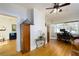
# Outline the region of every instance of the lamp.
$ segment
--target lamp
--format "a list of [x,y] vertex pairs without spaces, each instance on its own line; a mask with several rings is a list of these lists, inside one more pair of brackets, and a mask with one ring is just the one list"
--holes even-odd
[[0,26],[0,31],[5,31],[6,29],[3,25],[1,28]]
[[56,13],[58,10],[58,12],[62,12],[62,9],[54,9],[53,13]]
[[54,9],[53,13],[56,13],[57,11],[57,9]]

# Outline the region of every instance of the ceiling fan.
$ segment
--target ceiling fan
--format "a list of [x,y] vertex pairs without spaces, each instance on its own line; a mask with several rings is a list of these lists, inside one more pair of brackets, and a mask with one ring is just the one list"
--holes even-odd
[[48,9],[52,9],[52,12],[51,10],[50,14],[57,10],[57,11],[62,12],[62,9],[59,8],[66,6],[71,4],[69,3],[64,3],[62,4],[58,3],[54,3],[54,6],[52,7],[46,8],[48,11]]

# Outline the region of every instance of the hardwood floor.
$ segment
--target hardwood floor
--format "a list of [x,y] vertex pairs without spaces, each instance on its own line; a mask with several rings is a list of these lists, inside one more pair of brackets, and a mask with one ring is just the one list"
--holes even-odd
[[8,41],[0,42],[0,56],[10,56],[8,55],[12,56],[10,55],[16,55],[17,54],[16,51],[16,40],[12,40]]
[[[35,50],[28,53],[23,54],[23,55],[34,56],[71,56],[72,54],[72,50],[75,49],[70,43],[66,43],[62,41],[52,40],[51,41],[51,42],[44,47],[43,47],[36,49]],[[74,54],[73,53],[73,55],[74,55]]]
[[73,49],[74,51],[75,47],[69,43],[66,43],[62,41],[52,40],[47,44],[45,46],[41,47],[29,52],[23,54],[21,53],[17,53],[16,50],[16,41],[15,40],[9,41],[7,44],[0,46],[0,55],[1,55],[5,56],[4,55],[8,56],[6,55],[10,56],[14,55],[12,56],[74,56],[72,55],[76,56],[74,55],[79,55],[79,54],[76,54],[76,53],[72,51]]

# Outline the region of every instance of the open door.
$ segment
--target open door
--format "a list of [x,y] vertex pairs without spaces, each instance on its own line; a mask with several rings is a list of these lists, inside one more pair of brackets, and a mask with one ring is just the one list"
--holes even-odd
[[47,32],[47,42],[49,42],[50,41],[49,36],[49,32]]
[[49,43],[50,39],[49,27],[48,25],[47,27],[47,43]]
[[28,24],[21,24],[21,31],[22,39],[21,44],[22,42],[21,47],[22,52],[29,52],[30,50],[30,25]]

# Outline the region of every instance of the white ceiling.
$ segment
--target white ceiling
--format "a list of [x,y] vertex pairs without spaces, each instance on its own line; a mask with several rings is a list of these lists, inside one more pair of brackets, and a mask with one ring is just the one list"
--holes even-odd
[[54,4],[48,3],[19,3],[15,5],[17,5],[24,6],[22,7],[29,8],[45,8],[50,6]]
[[38,8],[45,9],[46,15],[46,21],[50,22],[51,23],[58,21],[60,22],[66,20],[75,19],[79,19],[79,3],[72,3],[68,6],[67,6],[60,8],[64,11],[60,12],[50,14],[49,12],[52,10],[46,10],[45,8],[53,6],[53,4],[49,3],[16,3],[16,5],[18,5],[27,9],[28,8]]
[[[55,13],[50,14],[46,14],[46,18],[48,21],[48,19],[52,21],[50,22],[55,21],[63,21],[64,23],[64,20],[69,20],[73,19],[71,20],[75,19],[79,19],[79,4],[76,3],[75,5],[74,3],[72,4],[68,6],[67,6],[60,8],[64,11]],[[47,13],[48,13],[48,12],[47,11]]]

